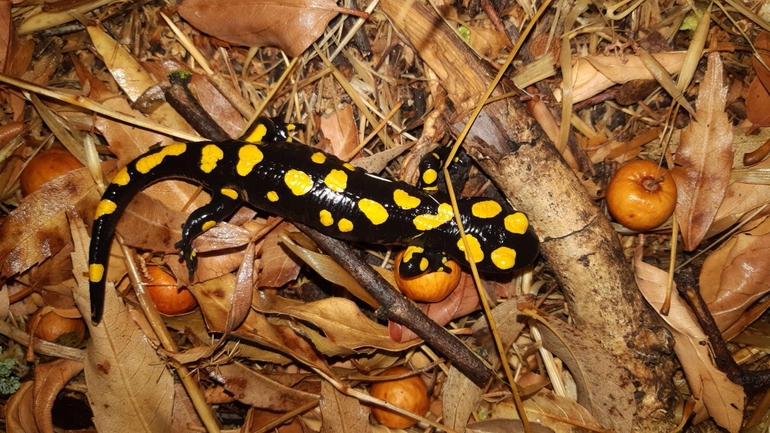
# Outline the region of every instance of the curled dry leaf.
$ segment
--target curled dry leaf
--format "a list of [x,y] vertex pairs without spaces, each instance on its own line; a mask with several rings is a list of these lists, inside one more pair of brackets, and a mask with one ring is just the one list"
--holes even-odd
[[752,123],[756,127],[766,126],[770,125],[770,93],[765,85],[760,81],[758,77],[754,77],[748,89],[746,96],[746,113],[747,117]]
[[35,420],[39,429],[44,432],[54,432],[53,428],[52,409],[57,396],[69,381],[80,373],[83,369],[83,363],[66,359],[59,359],[46,363],[40,364],[35,368],[34,405]]
[[[695,410],[697,414],[696,420],[703,420],[709,415],[721,426],[734,433],[740,430],[743,413],[745,394],[741,386],[730,381],[725,374],[713,364],[707,338],[674,287],[672,291],[669,314],[661,317],[669,326],[676,342],[674,349],[683,369],[693,396],[698,400]],[[634,260],[636,281],[645,299],[659,312],[665,298],[668,279],[667,273],[642,261],[641,246],[637,250]]]
[[[575,103],[585,100],[615,85],[642,79],[653,79],[652,75],[642,63],[639,56],[627,56],[623,57],[613,56],[586,56],[576,61],[573,70],[573,99]],[[680,72],[685,56],[685,52],[670,52],[652,55],[671,75]],[[562,99],[559,91],[553,91],[557,98]]]
[[766,259],[770,253],[770,219],[766,218],[760,225],[748,231],[736,234],[723,244],[704,261],[699,278],[700,291],[720,329],[724,331],[738,319],[744,311],[758,299],[770,291],[770,262]]
[[766,88],[770,86],[770,32],[763,31],[754,39],[754,47],[756,50],[755,54],[752,58],[752,66],[756,73],[758,78]]
[[34,410],[34,381],[26,381],[21,384],[21,386],[9,399],[4,410],[6,428],[9,433],[39,433],[40,431],[37,427]]
[[260,287],[280,287],[297,278],[300,270],[300,265],[298,260],[294,256],[288,255],[286,249],[282,244],[282,232],[287,231],[291,231],[296,232],[297,230],[294,226],[288,223],[282,223],[278,227],[265,237],[265,241],[260,251],[262,268],[260,273],[259,284]]
[[272,46],[282,48],[290,57],[296,57],[309,47],[323,32],[330,20],[339,13],[335,2],[330,0],[295,0],[275,2],[260,0],[222,0],[215,2],[204,0],[185,0],[179,7],[178,11],[181,16],[196,28],[215,37],[234,44],[258,47]]
[[[166,432],[171,430],[171,417],[173,401],[173,378],[158,355],[149,338],[132,319],[129,311],[120,300],[110,283],[105,299],[104,319],[98,327],[88,323],[90,336],[84,368],[95,425],[101,431],[131,431]],[[78,308],[88,316],[90,312],[87,255],[89,240],[81,219],[69,217],[75,249],[72,255],[73,271],[78,284],[73,292]]]
[[[603,427],[586,408],[570,398],[557,395],[553,391],[543,388],[533,396],[523,401],[523,405],[529,419],[533,421],[537,420],[538,424],[534,424],[541,429],[547,429],[551,431],[564,432],[574,431],[575,427],[593,431],[602,431]],[[491,417],[510,420],[518,418],[517,410],[510,402],[506,401],[499,404],[492,409]],[[614,430],[619,432],[624,430]]]
[[676,182],[678,193],[676,213],[687,251],[695,249],[704,237],[714,218],[725,194],[729,181],[733,158],[732,146],[733,132],[725,111],[727,91],[727,87],[723,85],[723,66],[719,53],[711,53],[708,58],[708,65],[696,103],[697,110],[694,120],[681,132],[681,141],[675,158],[676,166],[670,171]]
[[320,130],[325,140],[318,144],[324,144],[323,150],[333,154],[341,159],[346,160],[351,153],[355,150],[358,145],[358,130],[352,105],[348,104],[342,108],[327,115],[320,116],[319,123]]

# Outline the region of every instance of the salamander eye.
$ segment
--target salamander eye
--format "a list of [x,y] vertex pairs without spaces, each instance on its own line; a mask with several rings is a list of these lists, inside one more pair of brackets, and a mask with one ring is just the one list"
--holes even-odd
[[453,260],[447,260],[444,264],[445,269],[420,274],[414,277],[404,277],[399,270],[404,253],[403,251],[396,256],[395,263],[395,281],[400,291],[411,300],[421,302],[437,302],[443,300],[458,286],[461,274],[459,263]]

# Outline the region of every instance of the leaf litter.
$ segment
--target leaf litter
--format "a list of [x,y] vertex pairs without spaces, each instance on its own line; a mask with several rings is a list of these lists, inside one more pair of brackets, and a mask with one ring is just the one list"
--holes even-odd
[[[90,98],[110,113],[122,113],[179,131],[174,137],[46,98],[35,108],[17,86],[3,88],[4,121],[18,138],[0,140],[0,279],[9,301],[2,348],[20,344],[13,325],[22,325],[28,306],[59,302],[50,293],[72,298],[88,318],[84,255],[88,241],[85,229],[99,197],[94,173],[109,174],[146,150],[196,133],[167,102],[142,105],[169,85],[165,73],[181,67],[193,72],[192,88],[207,113],[234,137],[258,107],[271,115],[287,113],[308,127],[301,139],[346,157],[356,155],[381,176],[415,178],[414,160],[427,153],[425,146],[450,140],[446,130],[432,125],[458,122],[445,100],[464,93],[469,99],[453,105],[467,108],[479,94],[470,81],[452,80],[462,70],[429,62],[430,40],[416,40],[411,30],[393,27],[423,10],[387,1],[354,14],[331,1],[185,2],[174,11],[157,2],[133,4],[105,1],[64,14],[35,6],[4,4],[0,18],[3,73],[60,92],[58,99],[78,104]],[[204,255],[192,282],[172,249],[186,215],[209,200],[196,186],[172,180],[148,189],[130,206],[118,229],[131,254],[168,267],[195,295],[202,307],[185,317],[157,319],[139,308],[116,242],[109,277],[118,287],[108,295],[108,321],[90,329],[82,365],[63,348],[57,356],[43,358],[5,405],[7,431],[48,431],[64,422],[51,414],[57,395],[75,395],[90,412],[87,417],[98,430],[175,431],[180,424],[216,431],[229,428],[328,431],[386,431],[368,416],[367,386],[371,376],[395,364],[408,363],[432,389],[433,406],[419,425],[424,428],[440,417],[447,431],[524,431],[508,385],[497,379],[480,389],[404,325],[379,320],[374,299],[354,280],[286,223],[271,224],[253,211],[241,213],[195,242]],[[514,97],[545,101],[541,125],[559,125],[563,85],[560,74],[563,58],[572,61],[568,102],[574,107],[569,135],[545,131],[559,141],[570,135],[575,144],[557,143],[597,201],[616,165],[640,156],[670,167],[680,189],[675,221],[647,234],[645,242],[616,224],[627,258],[632,256],[637,285],[656,312],[670,287],[668,269],[685,266],[697,269],[701,294],[734,351],[756,350],[765,330],[768,266],[764,255],[769,197],[767,152],[769,35],[753,11],[711,8],[708,40],[690,40],[703,11],[645,0],[630,5],[627,12],[574,9],[586,22],[613,23],[584,28],[569,40],[570,55],[547,59],[544,75]],[[546,253],[530,274],[490,278],[484,282],[508,357],[524,387],[523,406],[532,430],[670,431],[680,415],[672,401],[694,401],[691,423],[710,422],[725,429],[760,428],[768,408],[717,370],[691,311],[674,294],[669,314],[660,316],[676,342],[673,347],[684,378],[672,399],[659,399],[655,417],[641,416],[642,397],[603,341],[612,337],[570,320],[573,299],[561,292],[554,274],[569,274],[569,265]],[[436,7],[459,43],[433,46],[444,54],[463,48],[488,61],[501,63],[517,39],[503,29],[524,27],[534,11],[512,1],[495,7],[483,1]],[[24,199],[17,190],[25,162],[42,146],[62,146],[53,139],[67,129],[94,136],[103,162],[53,179]],[[470,276],[442,303],[422,306],[426,315],[464,341],[498,370],[500,364]],[[391,282],[392,248],[352,244],[369,258]],[[566,17],[546,14],[557,21],[529,49],[559,46]],[[202,54],[206,65],[190,60],[189,49],[174,37],[159,12],[166,13]],[[469,184],[494,195],[497,191],[474,165]],[[656,84],[692,70],[695,78],[683,89]],[[683,51],[696,42],[708,48],[693,68]],[[629,373],[652,380],[671,381],[673,369]],[[571,205],[557,184],[541,184],[541,192]],[[179,351],[159,348],[161,333],[174,338]],[[767,358],[760,354],[748,362],[755,371],[766,368]],[[680,236],[686,250],[671,254],[673,236]],[[633,25],[636,39],[615,31]],[[96,25],[65,24],[79,16]],[[674,98],[693,109],[671,110]],[[289,68],[286,58],[299,58],[298,67]],[[276,84],[285,72],[289,84]],[[378,124],[390,112],[386,127]]]

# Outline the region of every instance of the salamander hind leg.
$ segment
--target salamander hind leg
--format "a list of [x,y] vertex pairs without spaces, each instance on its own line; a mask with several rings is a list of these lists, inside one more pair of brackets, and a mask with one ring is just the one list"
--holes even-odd
[[194,211],[182,226],[182,239],[174,245],[180,249],[180,256],[184,258],[191,278],[197,266],[197,253],[192,246],[193,240],[199,235],[213,227],[235,211],[239,207],[242,202],[240,192],[232,188],[222,188],[215,192],[210,203]]

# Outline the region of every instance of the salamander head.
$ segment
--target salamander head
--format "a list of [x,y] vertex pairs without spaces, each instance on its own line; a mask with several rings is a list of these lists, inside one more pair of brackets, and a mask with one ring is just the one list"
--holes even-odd
[[447,246],[448,252],[452,256],[474,261],[481,272],[498,273],[510,272],[524,267],[532,263],[538,254],[539,246],[539,241],[530,225],[527,217],[524,213],[512,210],[507,206],[493,200],[482,198],[462,199],[459,205],[468,244],[470,249],[467,253],[464,242],[459,237],[456,245]]

